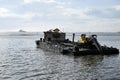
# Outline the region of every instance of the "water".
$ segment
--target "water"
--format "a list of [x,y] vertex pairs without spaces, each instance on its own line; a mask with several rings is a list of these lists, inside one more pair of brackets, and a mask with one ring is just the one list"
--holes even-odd
[[[48,52],[41,49],[36,48],[35,41],[36,40],[40,38],[38,37],[42,37],[43,34],[39,33],[26,33],[21,35],[21,33],[1,33],[0,38],[0,80],[96,80],[94,79],[101,80],[120,80],[120,57],[119,55],[101,56],[89,56],[91,55],[85,56],[81,56],[75,57],[71,55],[63,55],[59,53]],[[105,44],[109,46],[113,46],[118,48],[119,50],[120,48],[120,34],[118,33],[101,33],[103,34],[98,34],[98,39],[101,44]],[[66,36],[71,39],[71,34],[70,34]],[[76,35],[76,41],[79,36],[79,34]]]

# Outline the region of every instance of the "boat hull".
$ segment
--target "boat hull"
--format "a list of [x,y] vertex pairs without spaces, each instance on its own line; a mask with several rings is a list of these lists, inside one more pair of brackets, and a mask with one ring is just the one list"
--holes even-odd
[[[60,43],[54,43],[44,42],[40,42],[39,40],[37,41],[36,42],[37,47],[42,49],[55,52],[59,52],[63,54],[68,54],[66,55],[71,54],[76,56],[77,55],[110,55],[119,54],[119,50],[117,48],[107,47],[102,46],[102,52],[98,51],[97,49],[93,49],[81,48],[75,49],[74,45],[71,43],[70,42],[69,46],[67,45],[67,46]],[[64,43],[67,44],[68,44],[69,43]]]
[[84,51],[80,50],[82,51],[73,52],[74,55],[110,55],[119,54],[119,50],[115,48],[111,48],[107,49],[103,49],[103,52],[101,53],[96,49],[86,50],[82,50]]

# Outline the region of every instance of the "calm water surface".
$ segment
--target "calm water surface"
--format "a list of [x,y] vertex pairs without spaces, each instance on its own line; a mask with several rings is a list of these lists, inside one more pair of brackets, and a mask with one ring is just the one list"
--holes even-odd
[[[94,79],[101,80],[120,80],[120,57],[119,55],[101,56],[89,56],[91,55],[85,56],[81,56],[75,57],[71,55],[63,55],[59,53],[48,52],[41,49],[36,48],[35,41],[37,38],[38,40],[41,35],[38,36],[38,34],[32,35],[33,34],[27,35],[10,35],[6,34],[8,35],[1,35],[0,38],[0,80],[96,80]],[[101,44],[105,44],[109,46],[113,46],[118,48],[119,50],[120,48],[120,34],[116,34],[106,33],[108,34],[98,36],[98,39]],[[66,37],[71,38],[71,34]],[[76,35],[76,39],[77,39],[79,35],[80,34]]]

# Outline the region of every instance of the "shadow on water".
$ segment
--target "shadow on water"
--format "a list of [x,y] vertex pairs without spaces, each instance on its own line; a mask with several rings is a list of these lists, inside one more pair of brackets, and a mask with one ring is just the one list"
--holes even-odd
[[74,57],[74,61],[77,63],[75,64],[80,66],[79,72],[81,72],[81,74],[80,74],[83,79],[88,80],[105,80],[114,79],[112,80],[117,79],[119,79],[119,76],[115,76],[116,74],[120,74],[120,73],[115,73],[118,69],[118,72],[120,68],[118,67],[119,63],[115,63],[118,59],[119,61],[119,55],[105,55],[107,56],[103,55],[105,56],[101,55],[90,55],[86,56],[80,56]]
[[74,60],[84,66],[91,66],[96,65],[101,62],[103,61],[104,57],[105,56],[99,55],[90,55],[86,56],[78,56],[76,57],[75,55]]
[[96,56],[97,55],[93,56],[90,55],[88,56],[77,57],[77,59],[75,56],[75,61],[80,65],[81,69],[79,70],[83,73],[80,75],[84,78],[83,79],[89,80],[87,79],[92,80],[97,80],[101,79],[99,75],[99,69],[102,64],[102,62],[104,58],[104,57],[100,55]]

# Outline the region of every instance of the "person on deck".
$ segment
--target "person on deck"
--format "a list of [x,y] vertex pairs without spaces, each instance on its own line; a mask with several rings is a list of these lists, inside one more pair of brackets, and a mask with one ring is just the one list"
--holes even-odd
[[86,34],[81,34],[80,40],[79,38],[78,41],[80,43],[87,43],[87,41]]

